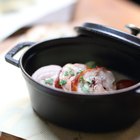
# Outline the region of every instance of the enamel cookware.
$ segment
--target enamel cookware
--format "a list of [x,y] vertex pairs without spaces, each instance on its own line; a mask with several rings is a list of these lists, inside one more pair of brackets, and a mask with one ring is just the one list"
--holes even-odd
[[[133,34],[129,34],[107,27],[97,24],[90,23],[86,23],[82,25],[84,26],[74,27],[78,34],[77,36],[65,38],[54,39],[36,43],[30,42],[25,42],[17,44],[14,48],[7,53],[5,57],[6,61],[20,68],[22,74],[25,79],[28,88],[33,110],[42,118],[58,125],[73,129],[85,131],[92,131],[97,132],[112,131],[121,129],[126,128],[131,125],[135,122],[140,118],[140,39],[134,35],[139,34],[139,28],[134,27],[136,26],[129,25],[126,27],[130,28]],[[63,65],[67,63],[84,63],[91,60],[95,61],[101,65],[118,72],[136,81],[138,83],[128,88],[113,91],[106,94],[93,95],[83,94],[79,94],[72,92],[65,92],[60,89],[53,88],[44,86],[38,83],[31,78],[31,75],[39,68],[46,65],[53,64]],[[19,60],[15,60],[13,56],[24,47],[29,47],[29,49],[21,56]]]

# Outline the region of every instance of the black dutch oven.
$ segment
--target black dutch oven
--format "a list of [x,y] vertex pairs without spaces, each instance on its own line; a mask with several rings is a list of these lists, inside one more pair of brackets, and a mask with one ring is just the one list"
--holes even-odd
[[[42,118],[61,126],[78,130],[87,131],[102,132],[122,129],[130,126],[140,118],[140,39],[137,37],[111,28],[105,27],[101,25],[89,23],[85,23],[83,26],[74,28],[78,33],[77,37],[62,38],[44,41],[39,43],[25,42],[17,45],[5,55],[6,61],[20,68],[27,84],[32,105],[33,110]],[[38,83],[31,78],[31,75],[39,68],[46,65],[53,64],[63,65],[67,63],[72,63],[76,62],[80,63],[84,63],[91,60],[93,60],[101,65],[125,75],[134,80],[138,83],[128,88],[113,91],[106,94],[92,95],[87,95],[79,94],[72,92],[65,92],[60,89],[53,88],[44,86]],[[18,51],[27,46],[30,48],[23,54],[19,60],[15,60],[13,57]],[[128,26],[132,31],[133,35],[139,33],[139,29],[132,26]]]

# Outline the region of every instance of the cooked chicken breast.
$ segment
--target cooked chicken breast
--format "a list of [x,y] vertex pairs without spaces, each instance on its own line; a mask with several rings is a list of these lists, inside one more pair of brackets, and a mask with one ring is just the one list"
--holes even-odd
[[61,66],[57,65],[47,65],[49,66],[45,66],[40,68],[36,71],[33,73],[32,78],[36,81],[44,85],[52,86],[53,87],[58,87],[55,85],[57,85],[59,74],[62,68]]
[[75,77],[80,73],[86,69],[87,69],[87,66],[83,64],[76,63],[74,64],[69,63],[65,65],[64,65],[61,72],[60,73],[59,78],[59,82],[62,87],[63,90],[67,91],[71,91],[71,81],[74,80]]
[[79,92],[80,93],[89,93],[93,94],[100,93],[107,93],[105,92],[116,90],[115,81],[115,79],[112,72],[102,67],[96,67],[98,68],[88,69],[87,69],[78,75],[72,82],[72,90],[75,91]]

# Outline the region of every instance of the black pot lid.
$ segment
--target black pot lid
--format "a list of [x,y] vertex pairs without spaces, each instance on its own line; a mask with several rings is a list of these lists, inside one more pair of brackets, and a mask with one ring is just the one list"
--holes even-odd
[[111,39],[115,39],[119,41],[123,41],[123,42],[135,45],[140,47],[140,38],[139,38],[134,35],[138,35],[136,34],[140,33],[140,28],[137,27],[131,24],[128,24],[126,27],[130,29],[132,34],[128,34],[124,32],[111,28],[98,24],[90,23],[84,23],[83,26],[74,27],[79,36],[80,35],[91,37],[95,37],[95,35],[98,35],[106,37]]

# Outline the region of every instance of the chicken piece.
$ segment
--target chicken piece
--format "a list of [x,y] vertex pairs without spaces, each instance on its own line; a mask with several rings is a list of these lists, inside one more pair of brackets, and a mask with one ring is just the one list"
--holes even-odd
[[72,91],[75,91],[81,93],[88,93],[92,94],[107,93],[105,92],[116,90],[116,87],[114,83],[115,83],[115,79],[112,72],[102,67],[97,67],[93,69],[88,69],[79,74],[72,82]]
[[86,69],[87,69],[87,66],[83,64],[77,63],[73,64],[69,63],[65,65],[64,65],[61,72],[60,71],[59,80],[59,84],[63,87],[61,88],[65,91],[71,91],[71,81],[74,80],[77,75]]
[[46,86],[47,85],[53,87],[57,87],[58,83],[59,79],[58,81],[59,74],[62,68],[61,66],[57,65],[47,65],[49,66],[44,66],[40,68],[33,73],[32,78],[39,83],[40,83]]

